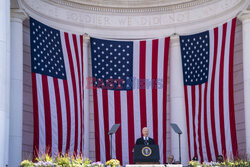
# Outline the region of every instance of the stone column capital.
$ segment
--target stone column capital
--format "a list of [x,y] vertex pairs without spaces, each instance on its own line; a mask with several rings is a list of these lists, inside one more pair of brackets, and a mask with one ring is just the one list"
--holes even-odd
[[90,36],[85,34],[83,36],[83,43],[87,43],[87,45],[90,41]]
[[11,9],[11,22],[14,22],[12,21],[17,22],[18,22],[22,23],[24,19],[25,20],[28,16],[27,13],[22,9]]
[[246,23],[250,22],[250,9],[245,9],[247,10],[244,10],[240,13],[238,17],[242,22],[242,23]]
[[175,34],[170,37],[170,42],[171,46],[176,46],[180,45],[179,40],[179,35]]

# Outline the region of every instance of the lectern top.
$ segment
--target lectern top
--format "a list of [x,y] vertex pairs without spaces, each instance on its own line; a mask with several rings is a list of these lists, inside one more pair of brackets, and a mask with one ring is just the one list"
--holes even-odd
[[170,123],[171,126],[174,131],[178,134],[182,134],[182,132],[180,128],[179,128],[177,124],[173,123]]
[[114,132],[115,134],[117,130],[120,126],[120,124],[114,124],[108,133],[110,135],[114,134]]

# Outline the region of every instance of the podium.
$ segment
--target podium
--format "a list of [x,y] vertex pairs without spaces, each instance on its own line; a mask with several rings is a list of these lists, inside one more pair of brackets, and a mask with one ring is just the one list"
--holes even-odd
[[160,158],[159,153],[159,149],[158,145],[147,145],[149,146],[143,145],[136,145],[135,144],[133,157],[134,163],[139,164],[159,164],[159,160]]

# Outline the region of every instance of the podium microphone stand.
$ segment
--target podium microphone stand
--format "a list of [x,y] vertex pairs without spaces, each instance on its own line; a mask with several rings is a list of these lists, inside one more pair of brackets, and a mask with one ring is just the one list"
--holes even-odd
[[116,132],[120,126],[120,124],[114,124],[108,133],[109,136],[110,134],[110,151],[111,149],[110,153],[110,157],[112,160],[112,135],[116,133]]
[[170,123],[170,125],[175,132],[176,133],[178,134],[179,138],[179,160],[181,164],[181,140],[180,136],[182,133],[182,132],[178,126],[178,125],[174,123]]

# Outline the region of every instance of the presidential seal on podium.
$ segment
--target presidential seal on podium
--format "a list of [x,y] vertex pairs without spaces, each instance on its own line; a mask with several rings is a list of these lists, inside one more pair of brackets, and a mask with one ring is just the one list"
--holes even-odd
[[152,153],[152,149],[150,147],[146,146],[142,148],[142,155],[146,157],[150,156]]

